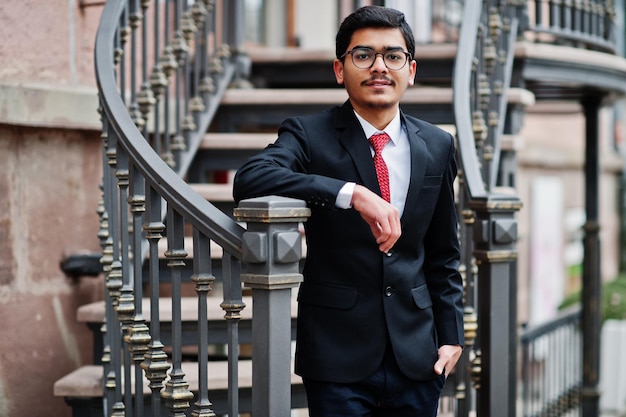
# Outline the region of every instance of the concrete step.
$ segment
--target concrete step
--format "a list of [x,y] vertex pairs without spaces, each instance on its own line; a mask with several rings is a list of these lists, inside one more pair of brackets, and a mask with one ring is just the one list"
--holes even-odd
[[[347,94],[344,88],[327,88],[320,89],[229,89],[223,97],[214,122],[210,130],[222,132],[275,132],[279,124],[288,116],[312,114],[343,103],[347,98]],[[452,89],[448,88],[415,86],[407,90],[401,102],[402,109],[407,113],[421,118],[435,124],[454,124],[454,118],[452,108]],[[508,99],[516,101],[522,100],[522,94],[518,92],[511,92]]]
[[[77,369],[56,381],[53,387],[54,396],[63,398],[74,409],[73,416],[83,416],[102,415],[103,383],[102,385],[103,367],[98,365],[87,365]],[[228,394],[227,361],[210,361],[208,365],[208,378],[209,398],[213,405],[213,409],[218,416],[228,413]],[[252,360],[239,360],[238,364],[239,370],[238,380],[239,384],[239,400],[240,412],[251,412]],[[292,409],[306,408],[306,397],[301,378],[291,372],[291,405]],[[197,399],[198,385],[198,364],[194,362],[182,362],[182,369],[185,375],[184,379],[189,385],[189,389]],[[150,407],[150,396],[151,391],[148,385],[149,381],[144,378],[143,390],[146,406]],[[145,417],[151,415],[150,410],[146,409]],[[134,374],[131,378],[134,382]]]
[[[102,330],[102,326],[105,321],[105,301],[98,301],[78,307],[77,314],[77,321],[86,325],[92,333],[93,347],[93,363],[100,364],[103,353],[104,342]],[[224,318],[225,312],[220,306],[222,299],[221,294],[209,295],[207,305],[209,344],[213,346],[219,346],[228,344],[228,321]],[[181,300],[181,321],[183,345],[191,347],[197,343],[198,324],[197,313],[198,302],[197,298],[184,296]],[[172,299],[168,297],[159,297],[159,304],[161,342],[166,346],[171,346],[172,312]],[[241,318],[238,323],[239,341],[241,345],[251,344],[252,338],[252,297],[244,294],[243,301],[246,306],[241,312]],[[297,303],[294,296],[291,303],[291,337],[295,341],[296,331]],[[149,328],[150,324],[150,314],[151,308],[149,299],[145,298],[142,301],[142,315]]]
[[211,202],[234,202],[232,194],[232,184],[230,183],[223,184],[203,183],[190,183],[191,188],[201,195],[204,198]]
[[216,150],[231,150],[235,151],[240,150],[252,150],[259,151],[275,141],[276,137],[276,133],[255,133],[209,132],[204,137],[200,145],[200,149],[215,151]]
[[[105,317],[105,301],[98,301],[81,306],[77,310],[77,321],[83,323],[95,323],[100,325],[104,323]],[[181,297],[181,319],[183,323],[189,323],[197,327],[197,306],[198,302],[196,297]],[[208,297],[207,308],[208,322],[227,322],[224,318],[225,311],[220,307],[221,297],[217,295]],[[171,322],[172,312],[172,299],[169,297],[161,297],[159,300],[160,323],[167,323]],[[242,311],[240,321],[252,321],[252,296],[242,296],[243,301],[246,306]],[[150,318],[150,300],[145,297],[142,301],[142,309],[144,318],[149,324]],[[297,304],[294,298],[291,307],[291,313],[293,319],[297,314]]]
[[[246,51],[252,62],[250,79],[256,87],[287,88],[291,87],[302,88],[310,88],[337,87],[336,81],[332,68],[335,57],[334,50],[326,49],[305,49],[294,47],[270,47],[260,45],[246,47]],[[456,44],[450,43],[434,43],[430,44],[417,44],[415,50],[415,56],[419,63],[417,78],[421,84],[445,86],[451,83],[456,52]]]

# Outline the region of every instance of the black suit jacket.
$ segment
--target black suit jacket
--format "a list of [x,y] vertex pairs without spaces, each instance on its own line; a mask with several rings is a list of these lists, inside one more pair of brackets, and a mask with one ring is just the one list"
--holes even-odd
[[402,121],[408,132],[411,154],[411,178],[405,207],[401,219],[402,235],[388,255],[380,252],[368,225],[354,209],[337,209],[334,205],[339,190],[348,181],[363,185],[380,194],[375,169],[367,140],[349,102],[316,115],[286,119],[279,129],[278,140],[244,164],[237,173],[234,184],[235,200],[267,195],[280,195],[305,200],[313,212],[306,224],[307,256],[299,296],[296,359],[296,372],[304,378],[335,382],[354,382],[369,376],[380,366],[387,346],[391,346],[401,370],[410,378],[423,380],[436,378],[433,367],[438,358],[437,349],[444,344],[463,344],[462,281],[459,272],[459,248],[453,186],[456,170],[454,141],[450,134],[428,123],[401,113]]

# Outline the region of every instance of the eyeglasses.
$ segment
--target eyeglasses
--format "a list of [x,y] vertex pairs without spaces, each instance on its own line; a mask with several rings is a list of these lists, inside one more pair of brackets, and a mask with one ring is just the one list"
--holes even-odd
[[384,63],[389,70],[399,70],[404,67],[411,56],[409,53],[401,50],[392,50],[384,52],[377,52],[370,48],[364,47],[358,47],[350,50],[343,54],[339,59],[344,59],[346,55],[351,54],[353,63],[357,68],[364,69],[370,69],[374,64],[378,55],[382,55]]

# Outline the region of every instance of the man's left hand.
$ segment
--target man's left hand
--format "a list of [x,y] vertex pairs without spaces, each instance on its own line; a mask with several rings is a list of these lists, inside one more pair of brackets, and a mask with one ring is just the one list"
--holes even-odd
[[462,351],[462,347],[459,345],[442,345],[438,350],[438,354],[439,358],[434,366],[434,370],[436,374],[441,375],[445,372],[445,376],[449,375],[455,366],[461,355]]

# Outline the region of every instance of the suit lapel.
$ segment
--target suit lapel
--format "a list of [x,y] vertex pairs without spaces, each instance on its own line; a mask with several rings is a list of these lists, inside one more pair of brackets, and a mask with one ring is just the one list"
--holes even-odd
[[402,223],[408,222],[410,218],[416,211],[415,209],[419,202],[418,197],[424,180],[426,165],[426,159],[427,151],[424,139],[420,135],[418,127],[402,115],[403,121],[407,129],[408,136],[410,147],[411,160],[410,167],[410,179],[408,192],[402,217]]
[[[352,158],[358,174],[366,187],[381,195],[371,152],[363,130],[354,113],[350,102],[346,101],[340,110],[337,127],[340,132],[340,141]],[[407,130],[411,156],[410,171],[410,181],[404,211],[401,219],[403,223],[409,220],[410,216],[416,212],[415,208],[418,203],[418,197],[423,183],[425,172],[427,151],[424,139],[420,135],[419,128],[401,113],[402,120]]]
[[337,126],[338,129],[343,130],[340,134],[340,141],[352,158],[358,174],[362,181],[364,186],[380,194],[378,182],[371,152],[363,130],[354,113],[348,100],[342,107],[340,111],[341,112]]

